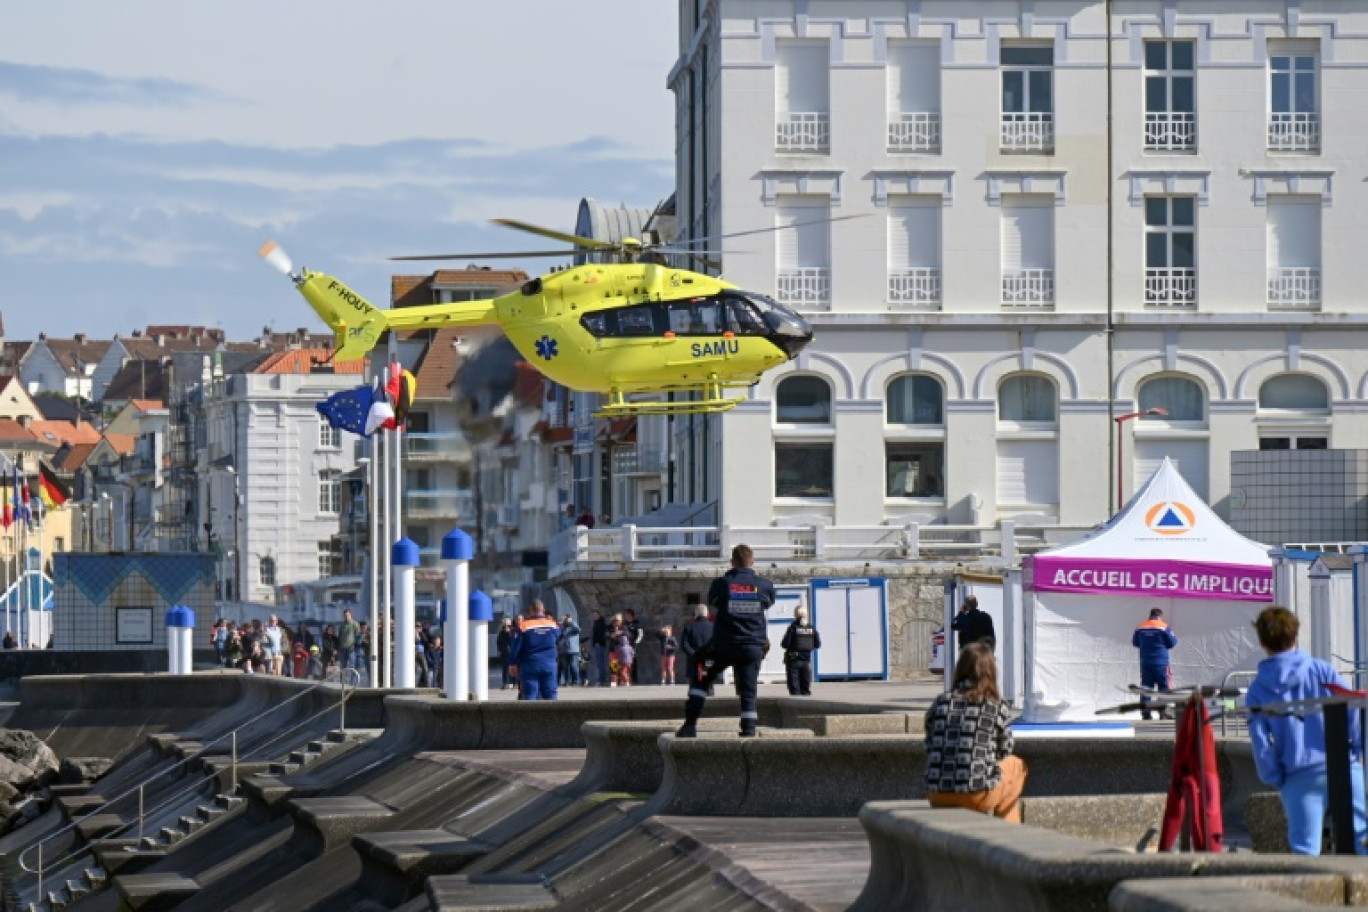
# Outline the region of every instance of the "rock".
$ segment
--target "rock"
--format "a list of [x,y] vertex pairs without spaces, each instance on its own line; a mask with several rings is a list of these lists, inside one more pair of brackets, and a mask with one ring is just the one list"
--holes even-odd
[[0,782],[7,783],[23,793],[37,782],[38,778],[34,770],[5,756],[0,756]]
[[[58,781],[63,784],[80,784],[92,782],[108,771],[113,764],[112,760],[99,757],[68,757],[61,761]],[[0,794],[0,800],[4,796]]]
[[0,729],[0,757],[6,758],[31,770],[35,779],[45,783],[53,780],[59,771],[60,763],[54,752],[34,734],[25,730],[11,729]]

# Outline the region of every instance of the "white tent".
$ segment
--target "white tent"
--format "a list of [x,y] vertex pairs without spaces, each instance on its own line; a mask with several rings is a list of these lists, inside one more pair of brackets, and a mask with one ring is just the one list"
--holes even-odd
[[1026,695],[1024,721],[1100,721],[1094,711],[1131,700],[1125,688],[1139,682],[1139,657],[1131,642],[1132,632],[1154,606],[1162,609],[1180,642],[1171,654],[1174,686],[1220,683],[1229,671],[1254,668],[1263,656],[1250,623],[1272,598],[1272,567],[1267,548],[1234,532],[1194,492],[1167,458],[1125,508],[1099,530],[1078,541],[1039,553],[1023,561]]

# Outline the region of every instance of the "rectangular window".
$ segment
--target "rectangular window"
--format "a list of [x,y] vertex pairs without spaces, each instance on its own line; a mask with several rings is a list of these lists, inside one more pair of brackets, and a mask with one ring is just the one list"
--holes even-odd
[[1053,310],[1055,299],[1054,248],[1054,197],[1044,195],[1020,194],[1004,197],[1001,204],[1002,297],[1003,307],[1015,309]]
[[1195,92],[1195,41],[1145,41],[1145,149],[1153,151],[1190,151],[1196,149]]
[[829,443],[781,443],[775,443],[775,493],[776,497],[829,498],[833,497],[833,445]]
[[1318,55],[1314,42],[1281,42],[1270,44],[1269,71],[1269,115],[1268,148],[1275,151],[1316,152],[1320,147]]
[[1195,197],[1145,197],[1145,307],[1191,309],[1196,307],[1195,231]]
[[1259,449],[1264,451],[1275,450],[1324,450],[1328,449],[1328,438],[1321,436],[1298,437],[1286,436],[1273,436],[1269,437],[1261,437],[1259,441]]
[[889,276],[888,303],[932,310],[939,309],[941,301],[941,230],[942,198],[937,195],[904,195],[889,198],[889,245],[888,260]]
[[318,577],[325,578],[333,575],[333,555],[330,541],[320,541],[318,544]]
[[938,42],[890,41],[888,49],[888,151],[893,152],[939,152],[941,147],[940,46]]
[[776,298],[782,303],[799,307],[824,308],[830,304],[830,247],[829,228],[830,206],[828,197],[793,195],[780,198],[776,218],[776,236],[778,269]]
[[886,497],[942,497],[944,493],[944,444],[939,442],[886,442]]
[[319,513],[335,514],[340,511],[341,503],[341,490],[340,473],[336,470],[321,470],[319,474]]
[[341,433],[340,429],[332,427],[324,416],[319,415],[319,449],[338,449],[341,445]]
[[1319,310],[1321,301],[1321,217],[1322,201],[1319,196],[1301,195],[1268,195],[1267,202],[1268,303],[1271,310]]
[[828,150],[830,137],[829,68],[829,51],[827,42],[780,40],[776,48],[776,150],[793,152],[824,152]]
[[1003,46],[1000,51],[1001,79],[1001,150],[1006,151],[1040,152],[1052,150],[1054,143],[1053,98],[1053,46],[1025,45],[1021,46]]

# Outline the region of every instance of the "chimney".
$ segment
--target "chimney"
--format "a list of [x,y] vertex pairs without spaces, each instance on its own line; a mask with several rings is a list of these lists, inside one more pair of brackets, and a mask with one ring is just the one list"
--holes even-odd
[[132,338],[142,338],[142,330],[138,329],[132,330]]
[[76,333],[73,338],[75,343],[78,345],[84,345],[86,338],[85,333]]
[[32,419],[30,415],[23,414],[25,415],[19,415],[17,419],[21,427],[26,428],[30,426]]
[[154,342],[158,347],[164,346],[166,339],[164,335],[160,333],[152,337]]

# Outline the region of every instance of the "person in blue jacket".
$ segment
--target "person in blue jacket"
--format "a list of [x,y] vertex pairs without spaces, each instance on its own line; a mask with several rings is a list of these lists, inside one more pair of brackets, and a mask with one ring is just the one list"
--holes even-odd
[[[1162,610],[1156,607],[1151,609],[1148,619],[1139,625],[1133,634],[1132,645],[1140,651],[1141,687],[1168,693],[1171,689],[1170,659],[1169,651],[1177,646],[1178,641],[1171,628],[1164,620]],[[1142,717],[1146,722],[1151,719],[1148,699],[1142,696]],[[1160,718],[1171,718],[1171,712],[1166,708],[1160,711]]]
[[558,644],[560,629],[554,620],[546,616],[544,604],[539,600],[532,600],[529,609],[529,617],[524,621],[511,657],[511,663],[518,667],[518,678],[522,686],[521,698],[525,700],[556,700],[558,693],[557,686]]
[[[1278,790],[1288,823],[1288,840],[1294,854],[1320,855],[1323,826],[1328,800],[1326,745],[1324,713],[1316,710],[1292,716],[1261,713],[1254,710],[1263,705],[1327,696],[1329,684],[1349,686],[1328,662],[1306,655],[1295,647],[1300,624],[1294,613],[1284,607],[1272,606],[1261,612],[1255,624],[1260,644],[1268,655],[1258,665],[1257,674],[1245,697],[1249,710],[1249,731],[1257,773],[1262,782]],[[1349,735],[1356,852],[1364,855],[1368,831],[1362,763],[1362,743],[1357,711],[1351,711]]]

